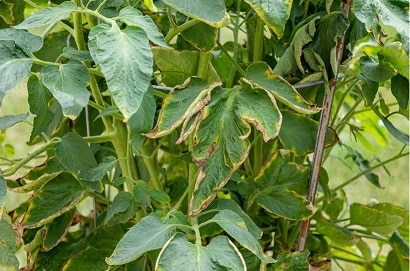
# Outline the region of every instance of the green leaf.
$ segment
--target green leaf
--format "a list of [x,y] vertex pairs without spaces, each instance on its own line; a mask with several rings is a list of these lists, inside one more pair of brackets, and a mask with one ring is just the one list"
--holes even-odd
[[133,194],[136,200],[145,206],[148,207],[152,208],[151,203],[151,199],[149,191],[149,185],[146,181],[142,180],[138,180],[134,185],[134,187]]
[[319,233],[327,237],[334,242],[344,245],[349,246],[354,246],[360,239],[360,238],[356,236],[348,229],[344,227],[324,221],[321,221],[316,224],[316,228]]
[[[362,155],[356,150],[349,150],[349,154],[348,156],[352,158],[354,162],[358,165],[361,172],[368,170],[370,167],[370,163],[368,160],[364,159]],[[383,188],[380,184],[378,175],[371,171],[365,174],[365,175],[369,182],[379,188]]]
[[23,2],[19,0],[4,0],[0,1],[0,28],[6,28],[19,23],[24,20],[24,16],[25,2]]
[[229,15],[226,13],[224,0],[167,0],[163,0],[164,3],[169,6],[187,16],[201,21],[215,27],[221,27],[225,26],[229,24]]
[[408,210],[398,206],[388,203],[382,203],[371,206],[376,209],[392,215],[395,215],[400,216],[403,220],[403,222],[398,229],[398,231],[403,238],[408,242],[409,242],[409,226],[410,228],[409,219],[409,212]]
[[115,25],[111,26],[104,24],[100,24],[91,29],[88,42],[91,55],[96,63],[100,65],[101,70],[107,82],[108,87],[116,104],[127,120],[139,109],[145,93],[149,89],[153,65],[152,54],[150,48],[148,38],[144,30],[138,27],[129,26],[121,30]]
[[89,52],[87,51],[83,51],[77,50],[71,47],[64,47],[63,49],[63,53],[60,55],[62,56],[69,59],[73,59],[81,61],[92,61],[92,58]]
[[27,113],[23,114],[15,115],[11,115],[0,117],[0,130],[4,130],[9,128],[20,122],[25,121],[29,115],[28,111]]
[[170,198],[168,194],[164,192],[155,190],[152,191],[151,190],[149,194],[152,199],[156,201],[162,205],[166,205],[170,203]]
[[216,87],[220,85],[220,83],[216,83],[208,86],[204,81],[196,77],[191,77],[184,84],[173,89],[163,100],[161,110],[158,119],[158,121],[154,129],[148,134],[146,136],[154,138],[160,137],[169,134],[184,122],[183,128],[181,134],[181,139],[185,138],[184,134],[188,123],[191,119],[194,116],[203,109],[210,99],[210,92]]
[[146,138],[143,134],[148,132],[152,129],[154,121],[156,109],[156,104],[153,93],[153,88],[150,86],[148,91],[144,95],[142,103],[140,107],[136,113],[129,119],[128,123],[130,130],[130,136],[132,145],[134,150],[138,152],[146,139]]
[[0,105],[1,105],[3,98],[7,91],[8,91],[17,85],[19,82],[30,74],[32,63],[32,59],[21,49],[17,47],[14,41],[0,41],[0,74],[2,75],[0,78]]
[[60,243],[66,236],[74,218],[75,209],[73,209],[64,213],[60,216],[54,219],[50,224],[46,226],[45,230],[42,233],[43,238],[42,239],[42,251],[48,251],[52,249]]
[[410,139],[409,140],[409,135],[404,133],[399,130],[384,116],[379,112],[378,108],[373,108],[373,110],[376,114],[382,121],[386,128],[389,132],[392,135],[398,140],[403,143],[407,145],[409,145]]
[[89,80],[88,70],[79,60],[71,60],[66,64],[62,64],[58,67],[54,66],[48,66],[42,69],[42,82],[49,90],[62,107],[64,116],[74,120],[78,117],[81,112],[88,102],[90,94],[86,86]]
[[32,15],[25,20],[13,28],[22,29],[29,29],[53,23],[59,21],[68,17],[76,8],[76,3],[69,1],[65,1],[60,5],[53,7],[49,7],[42,9],[38,12]]
[[391,79],[391,91],[392,93],[395,97],[401,109],[405,109],[408,108],[409,100],[409,88],[410,90],[409,83],[409,79],[407,79],[399,74],[398,74]]
[[[305,155],[314,151],[316,139],[317,132],[319,127],[319,123],[312,119],[302,115],[293,113],[286,111],[282,111],[283,121],[279,136],[281,142],[285,148],[295,153],[296,155],[301,156]],[[328,128],[326,135],[326,139],[325,146],[327,147],[332,145],[339,140],[337,135],[334,130]]]
[[163,34],[159,32],[157,27],[153,20],[149,16],[145,15],[140,11],[130,6],[127,6],[120,10],[118,17],[129,26],[135,26],[140,28],[144,30],[149,40],[155,44],[161,46],[166,47],[170,47],[165,43]]
[[404,49],[402,44],[398,42],[393,42],[385,45],[381,47],[380,51],[377,53],[379,58],[386,62],[390,63],[397,71],[399,74],[408,79],[409,79],[409,58]]
[[250,65],[247,70],[247,75],[245,80],[255,87],[260,88],[266,91],[269,95],[273,95],[277,99],[291,108],[296,111],[302,113],[306,114],[310,114],[317,113],[320,109],[314,106],[308,104],[298,92],[285,80],[280,76],[274,73],[266,63],[262,62],[258,62]]
[[308,259],[310,251],[304,250],[306,251],[300,252],[286,252],[279,254],[277,258],[277,262],[274,265],[274,270],[277,271],[305,271],[309,270],[309,264]]
[[381,19],[384,25],[389,25],[393,27],[402,35],[404,42],[408,44],[409,35],[408,32],[409,19],[408,12],[408,5],[409,5],[407,0],[399,0],[395,1],[391,0],[357,0],[353,2],[353,9],[356,16],[360,20],[365,24],[366,28],[369,32],[373,30],[374,21]]
[[273,259],[265,255],[264,254],[261,246],[258,241],[249,231],[244,220],[240,216],[234,212],[230,210],[220,210],[211,220],[219,225],[228,234],[234,239],[242,246],[250,251],[255,255],[262,261],[269,263],[273,263],[274,261]]
[[30,137],[30,142],[32,142],[35,137],[46,131],[52,122],[54,117],[54,113],[49,109],[48,103],[51,98],[50,94],[41,82],[37,75],[33,75],[29,77],[27,84],[28,94],[28,101],[30,108],[30,112],[35,115],[33,123],[33,128]]
[[293,0],[278,1],[274,2],[267,0],[245,0],[245,2],[249,4],[259,16],[275,33],[280,38],[284,33],[285,26],[290,16],[292,5]]
[[408,265],[409,249],[409,245],[396,230],[392,235],[389,241],[392,246],[393,250],[397,252],[397,254],[401,256],[402,258],[402,260],[407,261],[407,265]]
[[[152,51],[154,58],[156,64],[162,73],[162,83],[169,86],[174,86],[182,84],[186,81],[189,77],[197,75],[198,62],[200,57],[201,52],[193,51],[178,51],[173,49],[157,47],[153,47]],[[209,85],[218,81],[220,81],[219,78],[211,64],[208,64],[208,72],[204,79]]]
[[366,107],[372,105],[378,91],[379,87],[379,83],[378,83],[374,81],[370,80],[371,79],[364,76],[360,75],[359,74],[359,78],[361,78],[362,84],[362,92]]
[[218,271],[229,270],[233,270],[237,271],[242,270],[246,270],[246,266],[242,256],[232,242],[225,236],[217,236],[213,238],[209,244],[205,247],[195,244],[189,242],[183,234],[176,234],[167,244],[160,253],[154,270],[162,271],[178,271],[182,270],[203,271],[214,270]]
[[43,45],[43,41],[41,37],[22,30],[13,28],[8,28],[4,29],[0,29],[0,40],[7,40],[14,41],[16,45],[17,45],[21,48],[22,48],[28,52],[35,52],[41,49]]
[[138,258],[146,252],[157,249],[162,248],[175,232],[175,227],[172,225],[163,224],[159,218],[154,216],[146,216],[140,220],[137,224],[130,228],[129,230],[118,243],[112,255],[105,260],[110,265],[121,265],[132,261]]
[[[2,213],[0,221],[0,230],[1,228],[0,235],[0,244],[6,245],[13,253],[16,249],[16,235],[17,235],[13,228],[13,223],[11,219],[6,213]],[[2,255],[1,252],[0,255]]]
[[7,188],[6,181],[1,175],[0,177],[0,208],[4,206],[6,196],[7,192]]
[[107,215],[105,219],[105,223],[109,228],[117,224],[127,222],[130,218],[134,217],[137,210],[137,206],[134,198],[132,194],[124,191],[120,191],[115,197],[112,203],[107,212]]
[[217,29],[207,24],[201,22],[181,32],[181,34],[185,40],[186,40],[192,45],[198,49],[202,51],[211,51],[215,47],[217,39],[217,35],[218,31]]
[[226,89],[218,88],[213,91],[211,102],[204,109],[202,114],[203,118],[196,131],[194,138],[193,159],[200,168],[200,172],[197,178],[194,194],[190,203],[190,210],[191,214],[195,214],[206,208],[215,197],[217,192],[226,184],[232,174],[244,161],[248,153],[250,146],[248,138],[251,130],[251,124],[261,132],[265,141],[275,138],[278,134],[281,123],[281,116],[276,104],[275,100],[264,91],[259,89],[252,89],[244,83],[243,87],[237,86],[232,89]]
[[0,243],[0,256],[1,254],[0,261],[0,269],[6,271],[17,271],[19,267],[19,262],[17,258],[14,254],[10,249],[10,248],[1,242]]
[[91,182],[95,181],[99,181],[109,172],[113,169],[117,161],[116,157],[111,156],[107,156],[109,157],[104,157],[103,162],[99,163],[96,167],[90,168],[90,169],[86,171],[84,170],[80,170],[79,177],[82,181],[83,180]]
[[375,82],[382,82],[388,80],[393,77],[397,73],[395,69],[391,64],[387,62],[381,61],[378,63],[375,61],[373,57],[369,56],[362,56],[359,61],[361,69],[362,74],[369,79]]
[[387,236],[391,234],[403,223],[403,219],[399,216],[390,214],[383,211],[372,208],[368,206],[357,203],[353,203],[350,207],[350,223],[353,224],[362,226],[366,228],[371,231]]
[[59,174],[59,176],[43,185],[33,196],[29,202],[29,206],[22,222],[23,225],[27,227],[38,227],[48,222],[49,220],[54,218],[71,209],[82,199],[83,189],[76,179],[69,174],[65,173]]
[[315,17],[306,24],[299,28],[296,32],[294,37],[291,42],[289,46],[281,57],[279,61],[273,70],[273,72],[281,76],[285,76],[297,71],[298,69],[303,74],[305,73],[305,69],[303,66],[301,58],[303,51],[303,47],[312,41],[316,30],[316,26],[315,21],[320,17]]

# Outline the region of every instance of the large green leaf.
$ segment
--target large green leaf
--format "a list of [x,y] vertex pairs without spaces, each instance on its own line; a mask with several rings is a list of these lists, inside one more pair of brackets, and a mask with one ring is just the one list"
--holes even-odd
[[403,219],[399,216],[395,215],[364,205],[357,203],[355,203],[350,206],[350,223],[353,224],[362,226],[366,228],[371,231],[373,231],[382,235],[390,235],[403,223]]
[[397,71],[399,74],[408,79],[409,79],[409,58],[404,49],[402,44],[398,42],[392,42],[381,47],[380,51],[377,53],[379,58],[386,62],[390,63]]
[[63,110],[63,115],[71,119],[76,119],[86,105],[87,105],[90,94],[86,86],[89,80],[88,72],[85,66],[78,60],[71,60],[66,64],[62,64],[58,67],[54,66],[48,66],[42,69],[42,82],[50,91],[54,97],[60,104]]
[[268,93],[272,95],[277,99],[291,108],[301,113],[310,114],[317,113],[320,109],[307,103],[299,93],[290,84],[280,76],[274,73],[266,63],[261,62],[251,64],[248,68],[246,76],[246,80],[255,87],[260,88],[264,90]]
[[197,244],[193,244],[188,241],[184,235],[180,234],[176,234],[167,244],[160,253],[156,265],[155,270],[172,271],[188,270],[197,271],[213,271],[236,270],[234,271],[246,270],[246,266],[243,258],[233,243],[225,236],[218,236],[213,238],[209,244],[205,247]]
[[219,88],[213,91],[211,103],[203,110],[203,118],[196,131],[194,138],[193,158],[195,162],[200,168],[200,172],[196,181],[194,194],[190,203],[190,210],[191,214],[195,214],[206,208],[215,197],[217,192],[224,186],[229,179],[232,173],[243,163],[249,151],[250,144],[247,138],[251,132],[251,124],[262,133],[265,142],[277,136],[281,125],[281,115],[277,107],[275,100],[265,92],[259,89],[252,89],[244,83],[243,87],[236,86],[232,89],[225,89]]
[[140,11],[130,6],[128,6],[122,9],[121,8],[118,18],[123,21],[130,26],[135,26],[140,28],[144,30],[149,40],[157,45],[163,46],[164,47],[168,47],[164,40],[163,34],[159,32],[157,27],[153,20],[149,16],[145,15]]
[[162,248],[175,232],[175,226],[162,223],[158,217],[152,216],[146,216],[135,225],[129,229],[129,230],[118,243],[112,255],[105,260],[110,265],[119,265],[130,262],[138,258],[146,252],[157,249]]
[[7,91],[8,91],[14,87],[23,79],[29,75],[32,64],[32,60],[23,50],[17,47],[15,41],[0,41],[0,75],[1,73],[0,82],[0,105],[1,105],[3,98]]
[[182,13],[189,17],[199,20],[208,24],[215,27],[221,27],[225,26],[229,24],[229,17],[225,10],[225,5],[224,0],[162,0],[165,4]]
[[181,32],[182,36],[186,40],[195,47],[203,51],[209,51],[213,49],[216,45],[217,37],[218,30],[215,28],[207,24],[201,22]]
[[286,23],[288,20],[291,12],[292,4],[292,0],[277,1],[263,0],[245,0],[245,2],[249,4],[261,18],[275,33],[279,38],[283,35]]
[[149,88],[153,66],[152,54],[150,48],[148,38],[144,30],[138,27],[133,26],[129,26],[124,29],[120,30],[116,24],[111,26],[104,24],[100,24],[91,29],[89,37],[89,46],[90,52],[95,62],[100,65],[101,70],[107,82],[108,87],[116,104],[127,120],[138,110],[143,99],[144,94]]
[[63,241],[64,238],[67,234],[69,229],[72,225],[72,223],[76,209],[73,209],[64,213],[60,216],[54,219],[50,224],[46,226],[42,233],[42,251],[49,251]]
[[69,1],[64,1],[61,5],[53,7],[48,7],[43,9],[29,17],[20,24],[13,27],[19,29],[29,29],[53,23],[59,21],[68,17],[76,8],[76,3]]
[[348,229],[339,225],[330,223],[326,221],[320,221],[319,223],[318,221],[316,228],[319,233],[327,237],[334,242],[348,246],[352,246],[356,245],[360,238],[356,236]]
[[[314,151],[316,140],[317,132],[319,127],[319,123],[311,118],[298,114],[286,111],[282,111],[283,118],[283,122],[282,127],[280,131],[279,138],[284,147],[289,150],[300,156],[305,155]],[[338,137],[334,130],[328,128],[326,133],[326,137],[325,146],[327,147],[333,144],[338,141]]]
[[395,28],[403,37],[404,42],[408,47],[409,33],[408,29],[409,21],[409,17],[408,13],[409,3],[407,0],[354,0],[353,3],[353,9],[356,16],[361,21],[365,24],[366,28],[369,32],[373,30],[374,24],[375,21],[381,19],[384,25],[389,25]]
[[361,69],[362,74],[371,80],[375,82],[382,82],[388,80],[394,76],[397,72],[395,68],[388,62],[380,61],[379,59],[380,63],[376,62],[374,58],[370,56],[362,56],[359,61]]
[[306,251],[300,252],[294,252],[292,253],[288,252],[284,252],[278,255],[277,260],[277,261],[274,265],[274,270],[277,271],[305,271],[309,270],[309,264],[308,259],[310,251],[304,250]]
[[409,242],[409,230],[410,226],[409,221],[409,212],[407,209],[397,206],[394,205],[390,203],[380,203],[373,206],[372,207],[376,209],[392,215],[395,215],[400,216],[403,220],[403,222],[398,229],[398,231],[403,238],[408,242]]
[[242,246],[250,251],[255,255],[262,261],[269,263],[273,263],[274,261],[273,259],[265,255],[264,254],[261,246],[258,241],[249,231],[244,220],[240,216],[234,212],[230,210],[222,210],[216,214],[210,221],[217,223],[221,228],[234,239]]
[[33,75],[29,77],[27,84],[28,94],[28,101],[30,108],[30,112],[35,115],[33,123],[33,128],[30,137],[30,141],[33,141],[35,137],[46,131],[52,121],[54,117],[54,113],[49,109],[48,103],[51,98],[50,94],[41,82],[37,75]]
[[24,49],[28,52],[35,52],[39,50],[43,45],[43,41],[40,36],[37,36],[25,31],[18,29],[11,28],[7,28],[5,29],[1,29],[0,32],[0,40],[10,40],[15,42],[19,47]]
[[309,170],[306,166],[299,165],[291,161],[290,160],[290,154],[284,155],[278,152],[270,157],[260,170],[255,178],[255,182],[259,188],[255,193],[254,197],[257,204],[258,204],[267,211],[276,215],[290,219],[301,220],[308,218],[312,215],[312,208],[308,201],[302,196],[306,193],[308,176],[309,176]]
[[11,219],[6,213],[2,213],[0,221],[0,230],[1,228],[0,235],[0,243],[2,243],[6,245],[11,251],[15,251],[16,249],[16,237],[17,233],[14,231],[13,227],[13,223]]
[[408,79],[403,76],[399,74],[398,74],[391,79],[391,91],[393,95],[394,95],[401,109],[404,109],[408,108],[409,100],[409,88],[410,90],[409,83],[409,79]]
[[74,207],[82,199],[83,187],[79,184],[77,180],[67,173],[61,173],[59,176],[43,185],[33,196],[33,197],[29,202],[29,206],[22,222],[25,227],[37,227],[46,223],[51,219],[56,217]]
[[6,271],[17,271],[19,267],[19,262],[17,258],[7,245],[0,242],[0,256],[1,254],[0,261],[0,269]]

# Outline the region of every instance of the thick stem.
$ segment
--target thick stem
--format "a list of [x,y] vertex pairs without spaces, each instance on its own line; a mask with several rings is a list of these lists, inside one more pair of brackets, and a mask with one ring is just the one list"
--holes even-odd
[[177,35],[183,31],[200,22],[201,21],[195,20],[197,19],[193,19],[189,21],[184,23],[181,25],[171,28],[170,30],[164,39],[166,43],[168,43]]
[[[313,157],[312,166],[307,198],[314,206],[316,192],[319,179],[320,170],[322,166],[322,161],[325,147],[326,135],[331,115],[331,110],[338,77],[336,71],[335,77],[330,82],[330,93],[325,93],[323,107],[320,118],[319,130],[317,135],[315,149]],[[309,218],[303,222],[299,239],[298,251],[302,251],[305,250],[309,229],[310,221]],[[337,71],[339,68],[343,54],[344,44],[344,36],[339,38],[336,47],[336,55]],[[344,0],[342,6],[343,9],[347,17],[349,16],[351,3],[352,0]]]
[[159,178],[157,169],[155,164],[147,150],[145,146],[143,144],[140,149],[141,154],[144,162],[147,167],[148,171],[149,171],[154,189],[159,191],[163,191],[163,188]]

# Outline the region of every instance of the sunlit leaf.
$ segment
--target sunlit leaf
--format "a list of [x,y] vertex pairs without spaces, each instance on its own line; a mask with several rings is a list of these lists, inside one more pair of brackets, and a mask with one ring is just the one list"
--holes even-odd
[[39,226],[47,222],[51,219],[58,216],[72,208],[80,201],[83,193],[83,187],[79,184],[77,180],[67,173],[63,173],[54,179],[48,182],[37,191],[29,202],[29,206],[22,222],[24,226]]
[[138,258],[146,252],[157,249],[162,248],[175,232],[175,226],[171,225],[163,224],[159,218],[154,216],[146,216],[140,220],[137,224],[130,228],[129,230],[118,243],[112,255],[105,260],[110,265],[119,265],[130,262]]
[[373,206],[372,207],[376,209],[392,215],[396,215],[401,217],[403,220],[403,222],[398,229],[398,231],[403,238],[408,242],[409,242],[409,226],[410,228],[409,219],[409,211],[402,207],[389,203],[380,203]]
[[[0,225],[0,230],[1,228],[0,235],[0,243],[2,243],[5,245],[13,252],[16,250],[16,237],[17,233],[14,231],[13,227],[13,223],[11,219],[7,214],[3,213],[1,214]],[[2,255],[1,252],[0,255]]]
[[320,221],[322,222],[318,222],[316,228],[319,233],[327,237],[334,242],[344,245],[349,246],[354,246],[360,239],[360,238],[356,236],[348,229],[344,227],[324,221]]
[[0,130],[4,130],[9,128],[22,121],[26,120],[29,114],[27,113],[23,114],[15,115],[9,115],[1,117],[0,118]]
[[64,115],[72,119],[76,119],[87,104],[90,94],[86,86],[89,80],[88,72],[85,66],[78,60],[71,60],[66,64],[62,64],[58,67],[54,66],[48,66],[42,69],[42,82],[49,90],[62,107]]
[[255,255],[262,261],[269,263],[273,263],[274,261],[273,259],[265,255],[264,254],[261,246],[256,238],[250,234],[245,222],[239,215],[234,212],[230,210],[220,210],[211,220],[219,225],[229,235],[234,239],[242,246],[249,250]]
[[377,232],[382,235],[390,235],[403,223],[403,219],[399,216],[395,215],[364,205],[357,203],[353,203],[350,207],[350,220],[351,224],[359,225],[364,227],[371,231]]
[[246,270],[246,266],[242,257],[235,245],[225,236],[220,236],[214,237],[206,247],[196,244],[190,243],[183,234],[176,234],[167,244],[161,252],[158,258],[156,265],[155,270],[171,271],[188,270],[196,271],[227,270]]
[[148,38],[144,30],[138,27],[129,26],[121,30],[115,25],[111,26],[104,24],[100,24],[91,29],[88,42],[91,55],[96,63],[100,65],[101,70],[107,82],[108,87],[116,104],[127,120],[137,111],[141,105],[145,92],[149,89],[153,65],[152,54],[149,45]]
[[8,246],[0,242],[0,256],[1,254],[0,261],[0,266],[1,270],[10,271],[17,271],[19,267],[19,262],[17,258]]
[[164,3],[169,6],[187,16],[204,22],[212,26],[217,27],[221,27],[226,26],[229,22],[229,17],[225,10],[225,4],[223,0],[163,0]]
[[386,62],[390,63],[398,72],[399,74],[408,79],[409,79],[409,58],[404,49],[402,44],[398,42],[393,42],[385,45],[381,47],[380,51],[378,53],[379,59],[381,59]]
[[277,271],[283,271],[287,270],[294,271],[304,271],[309,270],[309,264],[308,259],[310,251],[304,250],[306,251],[301,252],[297,252],[289,253],[291,252],[286,252],[279,254],[277,258],[277,262],[274,265],[274,270]]
[[3,207],[5,200],[5,199],[7,192],[6,180],[1,176],[0,177],[0,208]]
[[362,56],[359,61],[360,62],[361,72],[362,74],[371,80],[375,82],[382,82],[387,80],[391,78],[395,75],[396,75],[396,71],[394,67],[388,62],[376,62],[374,58],[370,56]]
[[280,37],[283,35],[286,23],[288,20],[291,12],[292,4],[293,0],[277,1],[273,2],[268,0],[245,0],[246,4],[247,2],[261,18],[275,33],[276,35]]
[[68,1],[64,1],[61,5],[53,7],[48,7],[43,9],[27,18],[23,22],[13,28],[22,29],[29,29],[41,26],[59,21],[66,18],[75,10],[76,6],[75,2]]
[[15,41],[0,41],[0,75],[1,73],[0,82],[0,105],[1,105],[3,98],[7,91],[8,91],[14,87],[23,79],[29,75],[32,64],[32,59],[21,49],[16,46]]
[[320,109],[307,103],[299,93],[285,80],[280,76],[274,73],[266,63],[262,62],[257,62],[259,63],[254,63],[249,66],[247,71],[246,80],[255,87],[261,88],[274,97],[294,110],[298,112],[306,114],[310,114],[317,113]]
[[25,49],[28,52],[35,52],[42,48],[43,44],[43,41],[40,36],[35,35],[23,30],[12,28],[8,28],[4,29],[0,29],[0,40],[7,40],[14,41],[16,45],[17,45],[21,48]]

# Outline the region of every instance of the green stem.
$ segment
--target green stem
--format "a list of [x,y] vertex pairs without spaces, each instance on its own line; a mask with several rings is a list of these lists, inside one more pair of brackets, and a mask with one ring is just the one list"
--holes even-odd
[[165,42],[168,43],[177,35],[183,31],[200,22],[199,20],[193,19],[191,20],[186,22],[181,25],[174,27],[172,27],[164,39],[165,39]]
[[240,73],[244,78],[246,75],[246,73],[234,58],[230,56],[229,52],[227,52],[223,45],[219,43],[219,40],[217,43],[219,47],[228,58],[229,60]]
[[[235,27],[233,31],[233,42],[234,46],[233,59],[238,59],[238,49],[239,43],[238,45],[239,27],[240,29],[239,22],[240,14],[241,0],[237,0],[236,20]],[[235,77],[237,66],[234,64],[231,68],[229,76],[226,83],[227,88],[231,88],[233,85]],[[229,59],[230,57],[229,53],[224,53],[228,56]],[[224,49],[222,45],[221,44],[220,46],[223,51]],[[232,62],[237,64],[237,62],[236,61]]]
[[103,134],[96,136],[92,136],[84,137],[83,139],[88,143],[99,143],[110,142],[115,135],[115,133],[111,133],[107,134],[108,133],[103,133]]
[[197,73],[198,77],[199,77],[205,80],[207,76],[210,59],[210,53],[208,52],[201,52],[199,58],[198,65],[198,69]]
[[73,11],[74,16],[76,14],[80,14],[80,17],[82,13],[87,14],[93,15],[95,17],[113,26],[116,26],[116,21],[112,19],[106,17],[99,13],[99,12],[85,8],[81,8],[79,9]]
[[191,221],[192,227],[195,233],[195,243],[198,247],[202,246],[202,243],[200,234],[199,227],[197,219],[197,216],[193,216],[192,218],[191,216]]
[[142,145],[140,151],[144,162],[147,167],[148,171],[149,171],[154,189],[159,191],[163,191],[163,188],[158,175],[158,170],[157,172],[156,166],[154,162],[151,158],[151,157],[146,148],[144,145]]
[[54,138],[43,145],[38,149],[21,160],[12,166],[4,170],[2,174],[4,176],[10,176],[17,172],[17,170],[24,166],[26,164],[30,161],[44,152],[48,150],[52,147],[54,143],[58,142],[61,139],[57,138]]
[[255,41],[254,46],[253,59],[255,62],[260,61],[262,60],[263,52],[264,31],[264,24],[263,20],[258,17],[257,20],[255,35]]
[[35,64],[43,66],[55,66],[59,67],[61,65],[58,63],[46,61],[40,60],[42,59],[33,58],[32,60],[33,64]]

